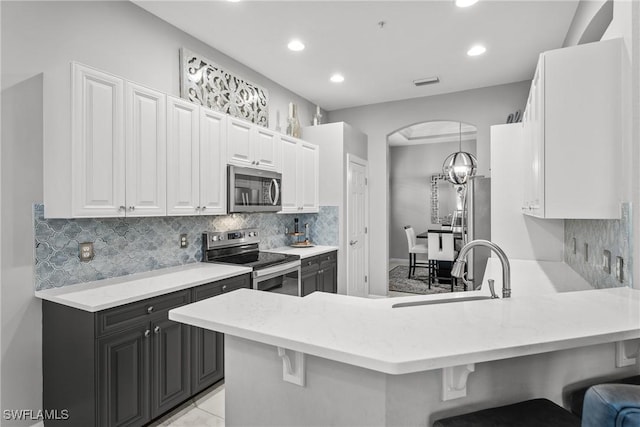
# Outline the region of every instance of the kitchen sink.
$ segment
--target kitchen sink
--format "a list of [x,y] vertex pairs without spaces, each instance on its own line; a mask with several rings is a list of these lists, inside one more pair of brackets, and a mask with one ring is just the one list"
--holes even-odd
[[421,301],[407,302],[399,303],[392,305],[392,308],[398,308],[418,306],[429,305],[441,304],[459,302],[473,301],[484,300],[489,300],[493,298],[490,296],[471,296],[469,297],[447,298],[443,299],[425,300]]

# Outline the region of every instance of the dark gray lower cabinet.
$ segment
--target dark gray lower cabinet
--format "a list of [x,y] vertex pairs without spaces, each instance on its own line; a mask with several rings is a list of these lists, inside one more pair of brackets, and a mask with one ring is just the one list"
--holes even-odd
[[320,291],[332,293],[337,293],[337,252],[333,251],[325,254],[307,258],[301,260],[301,274],[302,296],[305,296],[315,291]]
[[151,417],[155,418],[191,397],[191,368],[190,364],[191,344],[191,326],[163,319],[152,323],[152,341],[151,412]]
[[168,310],[182,305],[243,287],[250,287],[250,276],[248,274],[93,313],[43,300],[43,407],[48,410],[69,409],[69,420],[45,420],[46,426],[141,426],[158,417],[224,377],[223,352],[223,334],[188,326],[168,319]]
[[[147,330],[139,328],[132,328],[114,335],[98,340],[99,374],[99,403],[100,425],[111,426],[140,425],[150,419],[150,405],[149,398],[150,388],[149,371],[150,360],[149,355],[150,351],[149,338],[146,334]],[[70,412],[70,423],[74,423],[74,414]],[[47,358],[47,353],[42,355]],[[68,379],[73,382],[73,377]]]

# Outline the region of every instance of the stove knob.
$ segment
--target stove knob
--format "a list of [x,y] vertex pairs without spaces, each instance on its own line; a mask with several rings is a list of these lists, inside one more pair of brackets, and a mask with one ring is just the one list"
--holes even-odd
[[212,236],[212,241],[218,241],[218,236]]
[[220,235],[222,236],[219,236],[219,240],[224,240],[224,236]]

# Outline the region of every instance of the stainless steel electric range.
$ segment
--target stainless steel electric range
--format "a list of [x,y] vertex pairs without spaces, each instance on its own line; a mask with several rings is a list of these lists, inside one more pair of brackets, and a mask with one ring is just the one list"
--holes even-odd
[[301,265],[299,256],[259,251],[260,235],[256,228],[217,232],[203,232],[203,261],[208,262],[241,265],[253,268],[252,277],[252,289],[281,293],[291,295],[301,296]]

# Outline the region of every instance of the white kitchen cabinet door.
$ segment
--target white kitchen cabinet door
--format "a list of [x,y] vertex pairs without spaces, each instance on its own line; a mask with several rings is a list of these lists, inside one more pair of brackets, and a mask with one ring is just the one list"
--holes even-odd
[[319,209],[319,174],[318,167],[319,163],[318,146],[303,141],[298,144],[299,156],[299,162],[300,172],[298,177],[298,181],[301,188],[299,203],[302,212],[309,213],[317,213]]
[[281,153],[280,146],[281,143],[279,134],[268,129],[258,126],[254,126],[252,135],[253,155],[254,166],[260,169],[272,171],[280,171],[280,157]]
[[229,116],[227,126],[227,153],[228,163],[231,164],[244,167],[253,167],[255,160],[253,159],[251,135],[252,131],[252,125],[248,122],[231,117]]
[[296,213],[300,212],[298,201],[298,193],[302,188],[298,181],[298,161],[299,157],[298,152],[298,142],[295,138],[281,137],[282,165],[281,171],[282,175],[282,187],[281,191],[282,213]]
[[282,168],[282,213],[317,213],[319,209],[319,146],[288,136],[281,136]]
[[209,109],[200,107],[200,114],[200,213],[206,215],[227,214],[227,192],[226,185],[227,179],[226,156],[226,134],[227,116]]
[[229,164],[244,167],[248,167],[272,171],[280,172],[281,143],[279,134],[266,128],[235,118],[229,117],[227,127],[227,160]]
[[107,217],[124,216],[125,192],[124,91],[124,80],[79,64],[73,64],[72,74],[72,213],[73,217]]
[[161,216],[166,215],[166,100],[165,94],[128,82],[125,86],[126,134],[126,216]]
[[199,202],[200,190],[199,185],[200,181],[199,160],[200,153],[199,138],[199,106],[186,101],[168,96],[167,101],[167,215],[195,215],[199,213],[200,207]]
[[534,80],[531,87],[530,100],[525,116],[529,119],[525,125],[528,145],[526,149],[529,163],[524,213],[543,218],[572,219],[613,219],[620,218],[622,153],[621,114],[623,95],[621,91],[621,66],[622,44],[621,39],[613,39],[545,52],[541,54]]

